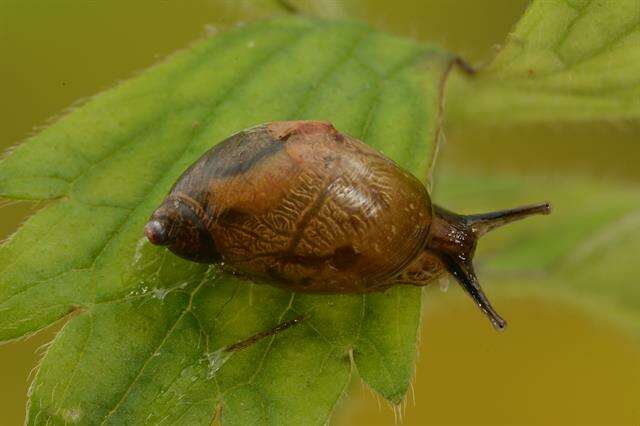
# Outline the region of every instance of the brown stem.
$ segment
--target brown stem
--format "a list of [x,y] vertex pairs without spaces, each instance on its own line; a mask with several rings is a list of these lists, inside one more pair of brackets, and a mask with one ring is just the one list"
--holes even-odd
[[299,14],[299,9],[287,0],[275,0],[278,5],[287,12],[293,14]]
[[244,349],[267,337],[272,336],[293,326],[301,322],[305,319],[304,315],[298,315],[290,320],[281,323],[268,330],[261,332],[255,334],[243,340],[228,346],[224,348],[224,352],[233,352]]

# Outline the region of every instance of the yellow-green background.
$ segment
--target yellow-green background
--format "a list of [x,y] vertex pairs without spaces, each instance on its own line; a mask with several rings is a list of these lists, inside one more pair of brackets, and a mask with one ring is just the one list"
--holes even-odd
[[[496,299],[502,313],[511,321],[507,333],[497,335],[456,287],[444,294],[432,287],[422,326],[421,346],[414,387],[404,409],[404,424],[640,424],[640,340],[568,306],[535,300]],[[94,0],[0,0],[0,148],[4,149],[21,140],[76,101],[111,86],[202,35],[232,25],[240,17],[251,18],[252,1],[218,0]],[[482,170],[496,170],[555,176],[589,176],[610,181],[640,182],[639,124],[581,123],[489,128],[479,125],[459,129],[451,122],[447,129],[448,141],[439,164]],[[439,43],[478,64],[490,58],[495,45],[501,43],[526,6],[525,0],[351,0],[346,4],[328,1],[331,11],[356,16],[393,33]],[[29,372],[39,359],[36,349],[51,339],[59,325],[29,339],[0,346],[0,425],[22,424]],[[338,424],[394,424],[394,411],[359,384],[354,384],[350,399],[338,408],[334,422]],[[7,237],[36,206],[22,203],[0,207],[0,238]]]

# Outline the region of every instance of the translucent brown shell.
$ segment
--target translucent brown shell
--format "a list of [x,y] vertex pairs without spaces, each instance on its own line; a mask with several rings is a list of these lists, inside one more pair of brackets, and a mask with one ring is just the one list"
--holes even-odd
[[255,282],[271,284],[299,292],[330,293],[359,293],[383,290],[395,284],[425,285],[446,272],[456,277],[498,328],[504,327],[504,322],[491,307],[479,286],[471,264],[477,237],[495,226],[534,213],[548,213],[548,204],[485,215],[459,216],[431,204],[430,197],[423,184],[392,161],[358,140],[338,132],[330,123],[314,121],[270,122],[235,134],[208,151],[180,177],[161,206],[155,211],[144,231],[152,243],[168,246],[176,254],[195,261],[224,264],[226,268]]

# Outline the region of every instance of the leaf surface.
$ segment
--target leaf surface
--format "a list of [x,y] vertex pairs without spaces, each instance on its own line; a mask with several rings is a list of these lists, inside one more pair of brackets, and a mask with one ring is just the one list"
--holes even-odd
[[640,0],[534,0],[492,63],[473,77],[460,76],[451,82],[450,114],[452,122],[474,121],[482,123],[502,123],[536,121],[637,119],[640,115]]
[[[220,406],[225,424],[325,424],[348,382],[354,360],[362,379],[391,402],[400,402],[412,377],[421,304],[420,288],[397,288],[377,295],[321,296],[298,295],[221,275],[217,270],[177,259],[165,250],[150,246],[141,238],[143,225],[180,173],[204,152],[234,132],[267,121],[309,118],[332,121],[338,129],[368,142],[422,178],[426,176],[435,152],[442,81],[453,58],[437,49],[384,35],[358,23],[285,18],[243,26],[192,46],[117,87],[95,97],[13,151],[0,164],[0,196],[49,202],[0,248],[0,340],[9,340],[30,334],[70,314],[70,318],[44,357],[30,392],[29,424],[79,422],[84,424],[163,423],[209,424]],[[304,323],[229,356],[220,349],[269,328],[298,314],[309,316]]]

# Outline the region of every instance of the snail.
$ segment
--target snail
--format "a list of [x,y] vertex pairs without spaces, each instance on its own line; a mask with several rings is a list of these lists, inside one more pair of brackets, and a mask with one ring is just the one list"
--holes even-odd
[[267,123],[236,133],[212,148],[182,174],[144,228],[145,235],[152,244],[166,246],[175,254],[191,261],[222,264],[223,268],[254,282],[270,284],[297,292],[339,294],[381,291],[398,284],[424,286],[447,273],[453,275],[498,330],[507,324],[494,309],[480,287],[472,262],[478,238],[494,228],[531,215],[550,213],[550,204],[544,203],[491,213],[465,216],[453,213],[432,203],[426,188],[419,180],[382,154],[358,140],[341,133],[328,122],[314,121],[285,121]]

